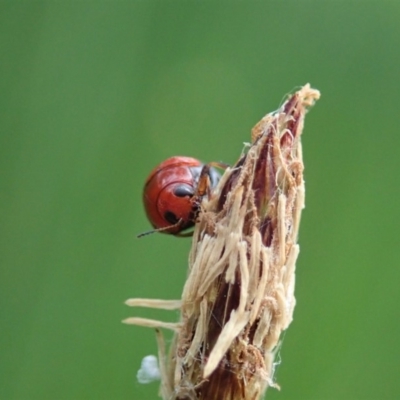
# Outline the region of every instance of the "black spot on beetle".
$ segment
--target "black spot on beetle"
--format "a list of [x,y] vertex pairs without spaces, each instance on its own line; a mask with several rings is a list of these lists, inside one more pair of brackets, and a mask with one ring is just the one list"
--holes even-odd
[[173,225],[177,223],[178,222],[178,218],[177,217],[173,212],[169,211],[166,211],[164,215],[165,220],[172,224]]

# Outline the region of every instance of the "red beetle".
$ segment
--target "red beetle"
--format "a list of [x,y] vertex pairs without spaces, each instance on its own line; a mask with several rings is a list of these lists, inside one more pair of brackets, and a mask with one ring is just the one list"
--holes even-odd
[[209,188],[214,188],[220,179],[219,173],[208,164],[204,164],[200,161],[194,158],[179,156],[175,156],[166,160],[153,169],[146,181],[143,193],[143,201],[146,213],[148,218],[155,230],[147,233],[156,232],[160,232],[183,236],[182,231],[193,226],[198,212],[201,198]]

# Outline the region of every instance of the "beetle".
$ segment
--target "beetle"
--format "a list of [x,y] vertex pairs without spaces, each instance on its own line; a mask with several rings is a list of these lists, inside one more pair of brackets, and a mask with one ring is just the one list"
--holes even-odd
[[149,233],[158,232],[172,234],[178,236],[188,236],[188,234],[181,232],[194,226],[199,209],[202,197],[216,186],[220,179],[220,175],[211,165],[223,167],[223,164],[214,163],[204,164],[197,159],[183,156],[174,156],[164,161],[152,170],[145,183],[143,191],[143,201],[146,214],[154,229],[153,231],[144,233],[138,236],[143,236]]

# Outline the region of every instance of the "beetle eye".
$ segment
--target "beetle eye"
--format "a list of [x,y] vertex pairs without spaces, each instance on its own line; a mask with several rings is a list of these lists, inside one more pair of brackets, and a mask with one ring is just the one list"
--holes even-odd
[[177,186],[173,189],[173,193],[178,197],[184,197],[189,196],[187,197],[192,197],[194,194],[193,188],[191,186],[182,184]]
[[173,225],[177,223],[179,221],[177,217],[173,212],[169,211],[166,211],[164,215],[165,220],[166,220]]

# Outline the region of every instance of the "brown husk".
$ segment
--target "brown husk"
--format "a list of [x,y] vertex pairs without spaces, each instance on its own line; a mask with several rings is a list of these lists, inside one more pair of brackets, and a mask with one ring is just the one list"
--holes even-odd
[[[319,98],[319,92],[306,85],[289,97],[279,110],[265,116],[252,130],[252,142],[234,167],[227,169],[213,195],[202,202],[202,210],[195,228],[189,260],[189,271],[180,303],[172,303],[181,310],[180,322],[174,325],[155,321],[131,318],[124,322],[142,325],[166,327],[177,332],[166,361],[162,335],[157,333],[161,359],[161,394],[164,399],[223,400],[254,400],[262,398],[268,386],[278,386],[274,381],[274,358],[281,334],[292,322],[294,305],[295,264],[299,251],[297,240],[301,212],[304,206],[303,164],[300,138],[307,109]],[[133,299],[131,305],[152,306]],[[171,308],[169,301],[163,306],[155,302],[156,307]]]

